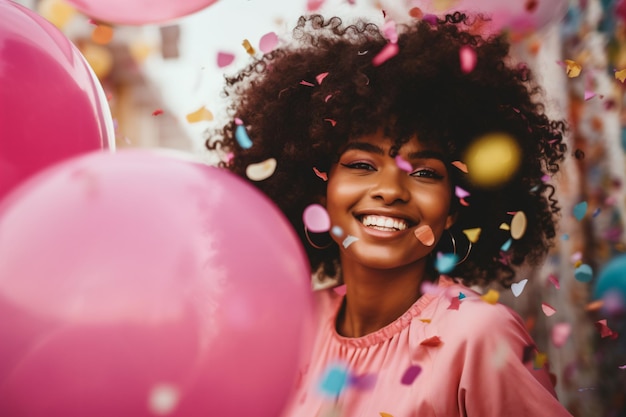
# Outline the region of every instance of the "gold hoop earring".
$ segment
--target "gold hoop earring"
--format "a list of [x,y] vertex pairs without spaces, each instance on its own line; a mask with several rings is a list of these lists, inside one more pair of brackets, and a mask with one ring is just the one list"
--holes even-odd
[[318,245],[311,240],[308,230],[305,224],[304,229],[305,236],[309,244],[314,248],[319,250],[323,250],[329,248],[332,244],[333,240],[327,244],[323,246]]
[[[459,261],[454,265],[457,266],[466,261],[469,256],[473,246],[472,242],[468,240],[469,245],[466,253],[464,257]],[[453,249],[453,254],[458,256],[457,253],[456,241],[452,233],[449,229],[445,229],[448,233],[450,237],[452,243]]]

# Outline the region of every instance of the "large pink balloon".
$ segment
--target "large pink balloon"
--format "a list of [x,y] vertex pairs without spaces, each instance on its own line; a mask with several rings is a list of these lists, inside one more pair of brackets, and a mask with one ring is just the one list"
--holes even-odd
[[219,0],[105,0],[65,0],[69,3],[85,14],[93,18],[103,21],[116,24],[138,25],[160,23],[182,17],[204,9],[217,2]]
[[101,86],[77,48],[54,26],[34,12],[12,1],[0,0],[0,199],[19,183],[40,169],[66,158],[85,152],[106,147],[114,149],[115,141],[111,114]]
[[251,186],[227,171],[144,150],[125,150],[115,154],[95,152],[59,163],[22,184],[0,204],[0,416],[63,417],[159,416],[182,417],[277,417],[295,383],[303,347],[309,346],[311,310],[308,262],[293,230],[274,205]]

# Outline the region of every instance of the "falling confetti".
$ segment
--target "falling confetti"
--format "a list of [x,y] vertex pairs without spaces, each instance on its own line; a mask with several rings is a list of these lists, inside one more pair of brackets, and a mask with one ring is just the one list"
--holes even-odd
[[331,228],[330,218],[325,208],[319,204],[312,204],[307,206],[303,212],[303,221],[306,228],[310,231],[316,233],[320,233],[327,232]]
[[556,289],[560,289],[560,284],[558,279],[556,275],[552,274],[551,273],[548,277],[548,281],[553,284]]
[[593,277],[593,271],[591,267],[586,264],[582,264],[576,268],[574,273],[576,280],[582,282],[587,283],[591,281]]
[[334,226],[331,228],[331,232],[334,236],[338,237],[342,237],[344,233],[342,228],[338,226]]
[[419,375],[421,373],[422,369],[419,365],[411,365],[405,372],[402,377],[401,380],[401,384],[406,385],[411,385]]
[[588,202],[587,204],[586,200],[575,205],[573,209],[573,213],[576,219],[579,221],[584,217],[588,209]]
[[358,240],[359,239],[353,236],[349,235],[344,239],[344,240],[342,243],[343,247],[346,248],[347,248],[352,244]]
[[316,176],[323,180],[325,183],[328,179],[328,177],[327,173],[319,171],[316,167],[313,167],[313,170]]
[[91,36],[92,41],[97,44],[101,45],[105,45],[110,43],[114,35],[114,31],[112,26],[100,23],[98,23],[93,30]]
[[196,110],[186,115],[186,119],[188,123],[197,123],[203,121],[211,121],[215,118],[212,113],[207,108],[203,106]]
[[555,314],[556,313],[556,309],[550,305],[544,302],[541,306],[542,310],[547,317],[549,317]]
[[327,119],[329,118],[323,120],[326,121],[330,123],[333,127],[337,125],[335,124],[337,123],[335,120],[331,119]]
[[315,77],[318,84],[321,85],[323,81],[328,75],[329,74],[328,72],[324,72],[319,74]]
[[547,354],[539,352],[537,352],[534,358],[533,365],[534,370],[542,369],[545,365],[547,361]]
[[249,149],[253,145],[251,140],[244,125],[242,124],[238,124],[236,128],[235,135],[237,141],[240,146],[244,149]]
[[591,91],[585,91],[584,96],[584,100],[587,101],[595,97],[596,95],[596,93]]
[[388,413],[382,412],[378,413],[380,414],[380,417],[394,417],[394,416]]
[[383,48],[372,60],[372,66],[379,66],[399,53],[399,48],[397,44],[393,43],[387,43]]
[[164,113],[165,112],[161,109],[157,109],[152,112],[152,116],[158,116]]
[[510,225],[506,223],[501,223],[499,227],[499,229],[504,230],[508,230],[506,231],[510,230]]
[[452,271],[456,265],[459,259],[457,255],[452,253],[443,254],[438,252],[435,262],[435,266],[438,271],[443,274],[446,274]]
[[601,337],[604,338],[608,337],[613,339],[617,337],[618,334],[608,327],[606,318],[601,320],[599,320],[594,323],[595,326],[600,332]]
[[307,11],[309,12],[313,12],[317,10],[324,4],[325,0],[307,0]]
[[420,345],[430,347],[436,347],[441,345],[442,343],[441,339],[437,336],[433,336],[431,337],[426,339],[421,342]]
[[470,193],[464,189],[458,186],[455,186],[455,194],[457,198],[462,199],[463,199],[470,196]]
[[461,66],[461,71],[466,74],[472,72],[475,67],[477,63],[477,56],[475,51],[472,47],[464,46],[459,49],[459,54]]
[[424,225],[417,228],[414,233],[416,237],[423,245],[431,247],[435,242],[435,237],[431,227],[427,225]]
[[519,210],[513,217],[510,227],[511,229],[511,237],[516,240],[519,240],[524,234],[526,230],[527,224],[527,219],[525,213]]
[[506,134],[494,133],[480,137],[469,146],[465,155],[464,160],[467,165],[469,179],[475,184],[486,187],[492,187],[497,186],[509,180],[517,170],[520,164],[521,154],[519,146],[514,138]]
[[399,155],[398,154],[395,158],[396,165],[402,170],[410,173],[411,172],[413,171],[413,168],[410,163],[405,160]]
[[427,319],[423,318],[418,320],[422,321],[421,322],[429,324],[427,323],[431,323],[431,319]]
[[579,76],[582,70],[582,66],[574,61],[572,60],[564,60],[564,62],[566,66],[566,75],[570,78],[574,78]]
[[512,244],[512,239],[508,239],[500,248],[500,250],[505,252],[509,250]]
[[342,365],[331,365],[325,372],[318,389],[324,394],[330,397],[337,397],[347,385],[349,376],[346,368]]
[[463,230],[463,232],[471,243],[475,243],[478,241],[480,234],[482,230],[481,228],[471,228],[473,229],[469,229]]
[[522,293],[528,281],[528,279],[524,279],[520,281],[511,285],[511,289],[514,296],[517,297]]
[[275,158],[270,158],[262,162],[254,164],[251,164],[246,167],[246,175],[250,180],[255,181],[262,181],[272,176],[274,173],[277,166],[277,162]]
[[350,375],[349,380],[349,386],[355,388],[359,390],[369,390],[373,389],[376,384],[377,376],[378,375],[370,373],[371,374],[355,375]]
[[389,42],[394,44],[397,43],[398,37],[398,36],[396,28],[396,23],[392,20],[387,20],[384,24],[382,28],[382,31],[384,36]]
[[468,170],[467,165],[460,161],[455,161],[451,163],[451,164],[461,171],[467,174],[468,172]]
[[626,69],[621,69],[623,70],[616,71],[614,75],[616,79],[623,83],[626,78]]
[[314,87],[316,86],[312,83],[305,80],[301,80],[303,81],[300,81],[300,85],[303,85],[309,87]]
[[566,342],[571,332],[571,324],[564,322],[562,323],[558,323],[553,326],[551,333],[551,337],[553,345],[558,348],[563,346]]
[[490,304],[495,304],[498,302],[499,298],[499,292],[493,289],[489,289],[488,292],[480,297],[482,300]]
[[220,69],[221,68],[225,67],[231,64],[234,60],[235,59],[235,55],[231,53],[221,51],[217,53],[217,65]]
[[461,300],[457,297],[453,297],[450,301],[450,304],[447,309],[450,310],[459,310]]
[[275,49],[278,44],[278,37],[275,32],[269,32],[264,35],[260,38],[259,45],[259,50],[264,53],[268,53]]
[[244,40],[242,43],[242,45],[247,53],[250,55],[254,55],[256,52],[254,48],[252,46],[248,39],[244,39]]

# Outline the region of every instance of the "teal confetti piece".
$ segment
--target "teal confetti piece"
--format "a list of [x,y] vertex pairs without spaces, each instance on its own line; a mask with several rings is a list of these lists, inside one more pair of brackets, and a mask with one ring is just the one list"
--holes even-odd
[[574,206],[573,213],[575,217],[578,221],[582,220],[586,213],[588,208],[588,204],[586,201],[582,201],[584,202],[579,203]]
[[581,264],[580,266],[576,268],[574,273],[576,280],[580,281],[581,282],[586,283],[591,281],[593,277],[593,273],[592,269],[589,265],[585,264]]
[[319,388],[322,393],[331,397],[337,397],[347,385],[349,381],[349,375],[347,370],[345,367],[337,365],[331,365],[326,371],[320,383]]
[[564,234],[561,236],[561,240],[565,241],[569,240],[569,236],[568,234]]
[[443,274],[451,272],[454,268],[459,260],[457,254],[449,254],[451,253],[446,254],[438,253],[435,262],[435,266],[438,271]]
[[252,146],[252,142],[249,137],[246,129],[244,125],[237,125],[235,133],[235,136],[238,143],[243,149],[248,149]]
[[500,249],[505,252],[509,250],[511,246],[512,242],[512,239],[508,239],[501,247]]
[[458,297],[460,301],[461,300],[463,299],[467,297],[466,296],[464,293],[460,292]]

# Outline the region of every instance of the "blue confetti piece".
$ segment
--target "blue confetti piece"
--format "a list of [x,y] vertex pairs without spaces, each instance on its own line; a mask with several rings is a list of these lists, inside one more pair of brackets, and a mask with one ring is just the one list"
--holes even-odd
[[249,137],[246,129],[245,126],[241,125],[237,125],[235,133],[235,136],[238,143],[243,149],[248,149],[252,146],[252,142]]
[[443,274],[451,272],[454,268],[459,260],[457,254],[449,254],[451,253],[446,254],[438,253],[435,262],[435,266],[438,271]]
[[580,266],[575,269],[575,273],[574,273],[576,280],[580,281],[581,282],[586,283],[591,281],[593,277],[593,273],[592,269],[589,265],[585,264],[581,264]]
[[347,385],[349,380],[349,375],[347,370],[344,366],[332,365],[326,371],[319,386],[320,391],[324,394],[333,397],[337,397]]
[[335,236],[338,237],[342,237],[343,235],[343,231],[341,227],[337,226],[333,226],[331,229],[331,233]]
[[467,297],[466,296],[464,293],[460,292],[458,297],[460,301],[461,300],[463,299]]
[[505,252],[509,250],[511,246],[512,242],[512,239],[508,239],[501,247],[500,249]]
[[560,239],[565,241],[569,240],[569,236],[568,234],[564,234],[560,237],[562,238]]
[[588,204],[585,200],[583,202],[576,204],[573,209],[573,213],[575,217],[578,221],[582,220],[586,213],[588,208]]
[[419,375],[421,373],[422,369],[419,365],[411,365],[405,372],[402,377],[401,382],[404,385],[411,385]]
[[598,216],[600,214],[601,210],[602,209],[598,208],[597,209],[596,208],[592,214],[593,219],[594,218]]
[[533,187],[530,190],[530,192],[535,192],[539,190],[539,186],[538,185]]

